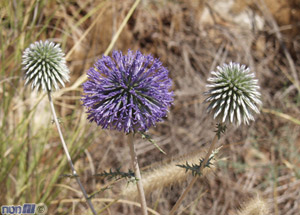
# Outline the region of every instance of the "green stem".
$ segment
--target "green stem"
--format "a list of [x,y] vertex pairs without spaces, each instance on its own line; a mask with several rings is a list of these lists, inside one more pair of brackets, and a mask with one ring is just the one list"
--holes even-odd
[[90,199],[89,198],[85,190],[75,169],[69,152],[62,133],[59,122],[58,121],[53,103],[51,95],[51,92],[48,92],[48,97],[50,104],[51,109],[54,120],[59,134],[63,148],[72,171],[72,174],[75,178],[83,194],[85,199],[86,199],[87,203],[91,210],[93,214],[93,215],[97,215],[97,214]]

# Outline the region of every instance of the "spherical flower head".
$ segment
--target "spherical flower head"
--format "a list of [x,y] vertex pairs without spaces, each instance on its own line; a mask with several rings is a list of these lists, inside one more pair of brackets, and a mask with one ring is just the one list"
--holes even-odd
[[249,68],[246,68],[246,66],[231,62],[229,65],[225,64],[217,67],[218,72],[212,71],[211,73],[212,77],[207,80],[212,84],[206,86],[211,89],[205,93],[208,97],[205,101],[210,103],[208,107],[208,112],[213,112],[213,117],[218,119],[222,122],[228,122],[233,123],[239,125],[243,122],[245,124],[249,124],[250,119],[254,121],[253,112],[259,113],[258,105],[261,105],[261,101],[260,99],[261,95],[259,91],[258,81],[255,77],[254,73],[251,73]]
[[103,128],[115,129],[120,131],[122,130],[126,133],[140,131],[145,131],[157,122],[162,121],[162,117],[165,117],[168,111],[168,107],[173,103],[173,94],[170,90],[172,83],[170,78],[168,78],[168,71],[158,59],[154,59],[151,55],[144,55],[139,51],[133,52],[129,49],[127,55],[123,55],[122,52],[113,51],[112,58],[108,56],[104,56],[95,63],[94,68],[90,68],[87,74],[89,79],[83,85],[84,94],[82,99],[84,107],[87,107],[88,119],[95,122]]
[[33,43],[27,48],[25,50],[22,57],[22,61],[23,69],[25,72],[24,79],[26,80],[25,84],[31,84],[32,89],[38,90],[41,88],[46,92],[51,92],[55,87],[55,90],[59,89],[59,82],[64,88],[64,82],[69,80],[69,71],[66,65],[64,54],[59,45],[52,42],[46,41],[39,41]]

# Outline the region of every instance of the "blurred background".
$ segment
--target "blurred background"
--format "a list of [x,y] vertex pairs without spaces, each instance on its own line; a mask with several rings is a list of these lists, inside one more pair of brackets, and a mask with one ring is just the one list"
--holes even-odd
[[[140,165],[144,173],[148,173],[179,158],[188,158],[207,149],[214,135],[215,123],[205,110],[207,105],[203,103],[206,81],[210,74],[218,65],[232,61],[249,66],[259,80],[263,104],[260,115],[248,126],[230,126],[217,144],[222,145],[214,170],[203,179],[199,179],[179,209],[180,214],[205,214],[214,215],[237,214],[238,209],[250,199],[258,195],[265,200],[272,214],[297,215],[300,210],[300,106],[300,0],[294,0],[152,0],[97,0],[23,0],[0,0],[0,7],[0,205],[18,205],[43,202],[48,206],[48,214],[89,214],[86,203],[79,201],[81,194],[75,180],[63,175],[70,173],[51,114],[48,101],[44,94],[33,92],[24,86],[21,67],[22,52],[31,42],[48,39],[60,44],[65,53],[70,72],[71,80],[66,87],[54,94],[55,104],[66,141],[82,181],[89,194],[94,194],[93,199],[98,212],[104,207],[103,214],[140,214],[140,208],[134,205],[138,200],[125,195],[118,196],[126,180],[109,180],[93,175],[119,167],[126,172],[130,166],[129,148],[126,143],[124,134],[114,131],[104,130],[87,121],[85,111],[81,105],[82,83],[86,77],[86,72],[100,56],[110,54],[114,48],[126,52],[130,49],[157,56],[169,70],[175,94],[175,101],[164,121],[148,132],[168,155],[163,154],[147,141],[140,138],[135,139]],[[160,187],[146,192],[148,206],[160,214],[167,214],[192,176],[187,173],[180,183],[174,179]],[[121,198],[119,202],[114,202],[114,198]]]

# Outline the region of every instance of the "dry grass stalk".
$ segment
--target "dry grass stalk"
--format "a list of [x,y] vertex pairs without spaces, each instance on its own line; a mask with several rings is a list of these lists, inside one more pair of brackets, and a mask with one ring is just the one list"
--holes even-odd
[[[200,153],[197,153],[191,156],[187,156],[178,160],[175,160],[167,164],[158,167],[144,174],[142,178],[142,182],[144,189],[146,195],[149,195],[153,191],[158,189],[162,189],[171,185],[180,183],[184,181],[188,177],[189,173],[186,173],[185,169],[181,168],[175,165],[186,163],[186,160],[190,164],[195,163],[199,163],[199,159],[203,157],[204,154],[202,150]],[[134,184],[130,183],[129,185],[125,184],[123,188],[123,195],[132,198],[136,198],[138,195],[136,187]],[[205,176],[216,168],[214,165],[215,161],[214,159],[210,161],[214,164],[209,168],[205,168],[203,171],[203,175]]]
[[269,208],[266,202],[258,196],[257,197],[250,200],[249,202],[245,203],[241,210],[239,210],[238,215],[266,215],[270,214]]

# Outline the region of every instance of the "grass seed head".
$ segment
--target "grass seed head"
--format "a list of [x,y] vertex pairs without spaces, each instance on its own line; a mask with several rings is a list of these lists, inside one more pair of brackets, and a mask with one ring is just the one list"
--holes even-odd
[[[143,188],[147,196],[155,190],[164,189],[162,188],[168,187],[175,184],[179,184],[186,180],[189,174],[186,170],[177,166],[178,164],[191,163],[199,163],[199,159],[203,156],[204,152],[198,152],[193,155],[189,155],[185,157],[178,160],[175,160],[169,163],[161,165],[160,166],[149,171],[144,173],[142,179]],[[138,196],[137,188],[134,184],[130,183],[131,184],[124,184],[122,191],[123,195],[133,199]],[[201,176],[207,176],[216,169],[215,163],[216,163],[215,157],[218,152],[219,148],[213,152],[214,159],[211,159],[210,164],[211,162],[210,168],[204,168]]]
[[265,200],[262,199],[258,196],[252,199],[248,202],[243,205],[242,210],[241,208],[238,212],[238,215],[266,215],[270,214],[269,206],[268,205]]

